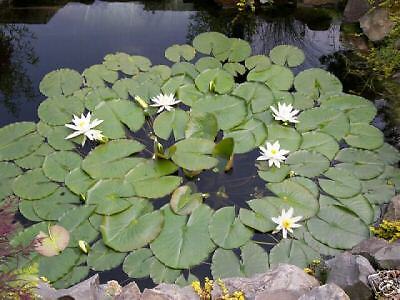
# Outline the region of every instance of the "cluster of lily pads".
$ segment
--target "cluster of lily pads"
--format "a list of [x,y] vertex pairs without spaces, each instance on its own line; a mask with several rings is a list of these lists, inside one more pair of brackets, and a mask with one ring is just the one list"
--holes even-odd
[[[88,68],[81,74],[67,68],[46,74],[40,85],[40,91],[48,98],[38,107],[39,123],[21,122],[0,128],[0,198],[13,194],[21,199],[19,211],[32,224],[14,237],[13,245],[28,244],[39,235],[56,255],[46,257],[36,252],[32,258],[39,263],[40,271],[57,288],[69,286],[85,278],[90,270],[103,271],[122,265],[125,273],[132,278],[151,277],[154,282],[190,283],[195,277],[189,270],[204,262],[211,261],[211,273],[216,278],[247,276],[266,271],[270,266],[285,262],[304,267],[322,255],[335,255],[369,237],[369,226],[380,215],[380,205],[389,201],[400,186],[400,172],[396,166],[400,158],[398,150],[384,142],[383,133],[370,124],[377,113],[373,103],[360,97],[343,93],[341,82],[327,71],[315,68],[302,71],[295,76],[291,69],[304,63],[304,55],[300,49],[286,45],[277,46],[267,55],[251,55],[251,47],[246,41],[227,37],[214,31],[198,35],[191,45],[174,45],[165,50],[165,57],[175,64],[152,66],[148,58],[120,53],[107,55],[102,63]],[[277,143],[287,152],[277,165],[262,161],[253,161],[272,196],[247,200],[247,207],[227,206],[214,211],[192,185],[183,184],[185,177],[195,177],[204,170],[223,172],[234,167],[234,155],[246,155],[252,150]],[[297,221],[301,218],[299,225],[290,236],[277,242],[269,253],[253,239],[254,234],[270,234],[283,219]],[[294,123],[277,120],[270,110],[284,104],[300,111]],[[160,101],[162,95],[179,99],[163,110]],[[98,120],[87,128],[78,126],[88,114]],[[164,197],[164,206],[155,209],[151,200]],[[284,224],[277,229],[297,227]],[[151,140],[151,147],[143,145]]]

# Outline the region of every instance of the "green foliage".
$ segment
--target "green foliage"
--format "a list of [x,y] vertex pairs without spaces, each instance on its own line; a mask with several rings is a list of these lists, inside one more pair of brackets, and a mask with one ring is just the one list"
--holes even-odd
[[378,227],[370,227],[371,232],[378,237],[381,238],[388,240],[389,242],[393,242],[399,239],[400,237],[400,221],[395,221],[383,220],[381,224],[378,225]]
[[[334,255],[350,248],[369,235],[368,226],[376,220],[378,205],[388,202],[400,188],[399,153],[394,147],[384,143],[383,134],[370,124],[376,114],[376,109],[367,99],[342,93],[342,85],[336,77],[321,69],[309,69],[295,75],[290,68],[301,65],[305,55],[295,46],[281,45],[271,50],[270,55],[251,56],[251,47],[246,41],[227,37],[217,32],[206,32],[196,37],[191,45],[174,45],[165,50],[165,57],[175,63],[171,66],[152,66],[148,58],[120,53],[106,55],[103,63],[89,67],[81,74],[71,70],[62,69],[45,76],[39,88],[48,99],[39,106],[39,124],[28,122],[16,123],[0,128],[0,196],[17,195],[22,199],[19,207],[21,214],[35,223],[12,238],[14,246],[28,244],[41,232],[47,232],[50,225],[57,224],[68,230],[70,237],[68,247],[59,254],[51,257],[38,256],[41,275],[46,275],[55,287],[66,287],[86,277],[90,270],[103,271],[122,265],[124,272],[134,278],[151,277],[154,282],[189,283],[196,278],[187,271],[211,258],[211,271],[214,277],[248,276],[262,272],[279,263],[289,262],[304,268],[321,255]],[[266,182],[264,195],[247,201],[248,207],[227,206],[214,210],[206,199],[208,190],[198,192],[195,185],[197,175],[203,172],[207,176],[220,172],[235,172],[235,158],[247,159],[253,155],[249,153],[268,142],[277,142],[289,153],[279,169],[264,162],[257,163],[259,177]],[[99,145],[94,140],[81,147],[82,137],[66,140],[71,131],[63,125],[70,122],[73,114],[88,113],[104,121],[97,127],[109,140]],[[274,244],[269,254],[254,239],[254,235],[266,238],[278,225],[272,220],[292,207],[296,216],[301,216],[300,225],[289,237]],[[279,103],[291,104],[300,111],[296,126],[275,120],[271,107]],[[180,101],[158,113],[151,100],[160,94],[170,94]],[[85,254],[79,247],[82,243],[92,250]]]

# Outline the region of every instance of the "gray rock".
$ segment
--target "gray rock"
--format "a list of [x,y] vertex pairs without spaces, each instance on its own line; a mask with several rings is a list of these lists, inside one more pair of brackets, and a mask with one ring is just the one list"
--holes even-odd
[[140,290],[135,282],[132,282],[122,288],[122,293],[116,297],[115,296],[115,300],[139,300],[141,296],[141,294]]
[[[398,195],[392,198],[390,203],[385,214],[384,215],[383,219],[387,220],[392,221],[400,220],[400,195]],[[400,39],[399,41],[399,48],[400,46]]]
[[360,25],[365,35],[372,41],[379,41],[386,37],[392,29],[394,27],[394,23],[389,19],[388,11],[382,8],[377,8],[360,18]]
[[182,288],[174,284],[161,284],[152,289],[146,289],[144,290],[140,299],[143,300],[194,300],[198,300],[198,296],[193,290],[191,286],[189,286]]
[[301,296],[298,300],[350,300],[349,296],[339,287],[335,284],[325,284],[325,285],[318,287],[313,288],[311,291]]
[[375,273],[374,269],[365,257],[358,255],[353,255],[349,252],[345,252],[326,262],[329,269],[328,272],[327,283],[333,283],[341,287],[352,300],[363,300],[372,299],[373,294],[369,287],[367,277],[371,274]]
[[343,16],[344,22],[353,23],[353,22],[357,22],[363,15],[367,13],[371,6],[367,0],[348,0],[345,7],[343,14]]
[[[228,278],[223,280],[227,289],[231,292],[240,290],[244,292],[246,299],[262,299],[261,296],[268,297],[267,299],[275,293],[284,291],[288,294],[298,294],[298,297],[312,289],[314,287],[319,286],[319,282],[313,277],[307,274],[301,269],[295,266],[286,264],[280,264],[267,272],[262,274],[256,275],[251,278]],[[213,291],[213,297],[215,298],[221,294],[219,287],[215,287]]]
[[299,298],[303,293],[301,292],[289,291],[283,290],[280,290],[276,291],[265,291],[260,293],[256,293],[255,300],[266,300],[264,299],[273,300],[298,300]]
[[381,249],[387,246],[389,244],[386,240],[375,237],[366,240],[364,240],[352,248],[351,252],[352,254],[357,255],[361,255],[368,259],[371,264],[376,267],[378,267],[378,264],[375,259],[375,254]]

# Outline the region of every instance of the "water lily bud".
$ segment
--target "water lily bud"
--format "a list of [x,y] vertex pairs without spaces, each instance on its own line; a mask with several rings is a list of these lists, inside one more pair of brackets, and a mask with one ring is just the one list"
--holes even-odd
[[90,246],[89,245],[86,241],[80,240],[79,240],[78,244],[81,250],[86,254],[88,254],[90,250]]
[[148,107],[148,105],[145,100],[143,100],[140,96],[136,96],[134,97],[135,101],[137,101],[142,108],[146,110]]

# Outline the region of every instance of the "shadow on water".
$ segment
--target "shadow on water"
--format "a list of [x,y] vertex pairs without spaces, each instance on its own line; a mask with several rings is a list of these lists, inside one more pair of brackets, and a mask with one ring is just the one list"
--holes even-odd
[[[107,53],[122,52],[146,56],[152,60],[153,64],[169,64],[164,57],[164,51],[169,45],[189,43],[197,34],[208,31],[219,31],[229,36],[242,38],[250,42],[255,54],[264,54],[278,44],[293,44],[304,50],[307,59],[302,68],[321,67],[320,57],[331,55],[343,49],[339,41],[340,31],[340,21],[335,12],[324,10],[318,15],[311,9],[298,9],[294,8],[262,11],[252,15],[238,14],[236,10],[222,10],[213,3],[201,1],[188,2],[180,0],[118,2],[94,1],[32,1],[18,1],[16,5],[6,4],[0,5],[0,127],[12,122],[30,120],[37,121],[37,107],[44,98],[38,91],[39,82],[44,75],[57,68],[71,68],[81,72],[89,66],[100,63]],[[266,196],[265,183],[258,177],[254,163],[258,150],[244,155],[237,155],[235,159],[234,170],[225,174],[220,174],[209,171],[192,180],[196,185],[199,191],[211,194],[205,202],[215,209],[225,206],[246,207],[246,201],[252,198]],[[131,280],[122,271],[122,267],[100,273],[101,282],[117,278],[123,284]],[[263,247],[268,250],[275,237],[267,235],[256,235],[255,239],[263,243]],[[210,276],[207,262],[190,271],[201,277]],[[137,280],[141,289],[153,286],[151,279]],[[169,199],[160,199],[154,203],[157,208],[166,203]]]

